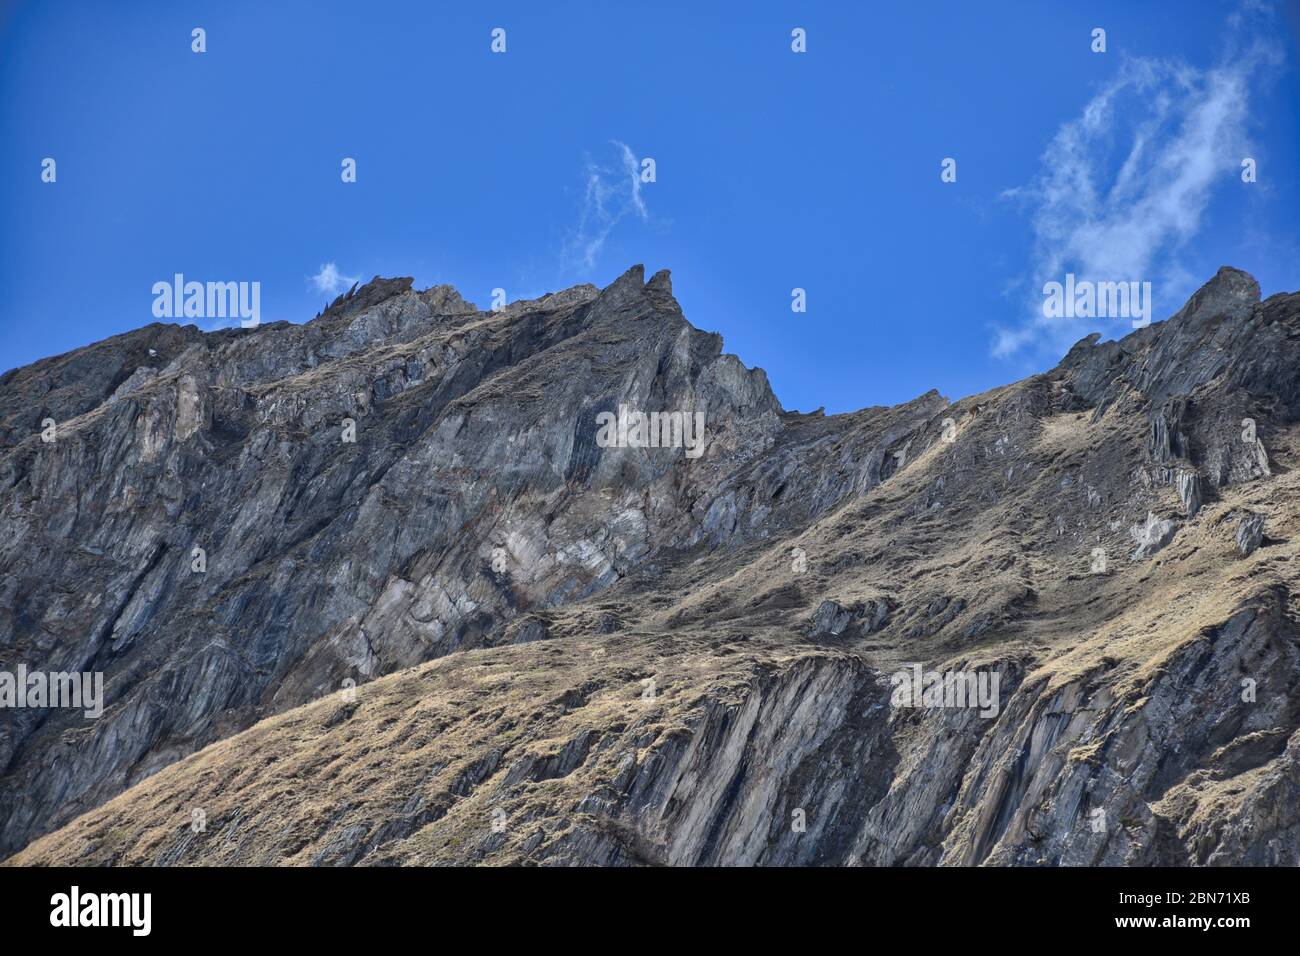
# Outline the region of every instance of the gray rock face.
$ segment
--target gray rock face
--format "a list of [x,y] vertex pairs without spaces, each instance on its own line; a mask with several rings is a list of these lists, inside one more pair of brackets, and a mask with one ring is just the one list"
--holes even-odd
[[1138,560],[1150,557],[1165,547],[1172,540],[1178,529],[1178,524],[1170,519],[1162,519],[1149,512],[1145,522],[1142,526],[1135,526],[1130,530],[1137,545],[1129,560]]
[[[896,449],[946,403],[935,393],[894,410],[870,410],[838,423],[782,412],[763,375],[721,352],[721,340],[684,322],[665,271],[646,283],[638,266],[602,292],[586,285],[494,312],[477,312],[447,286],[416,293],[409,279],[378,279],[341,297],[313,322],[203,335],[191,327],[154,326],[7,374],[0,389],[3,595],[0,646],[5,662],[53,671],[104,671],[110,709],[68,748],[60,740],[76,723],[64,712],[10,711],[0,732],[0,852],[8,851],[213,740],[324,693],[460,649],[540,637],[538,626],[506,633],[513,616],[592,595],[646,562],[655,551],[738,545],[805,521],[884,480]],[[601,448],[596,416],[621,408],[703,414],[704,454],[690,459],[683,448]],[[41,420],[57,420],[57,440],[41,442]]]
[[831,600],[825,600],[817,608],[807,626],[807,632],[810,638],[817,640],[831,639],[849,635],[864,636],[878,630],[889,617],[889,605],[885,600],[860,602],[846,608]]
[[1188,401],[1183,398],[1175,398],[1167,401],[1151,414],[1151,433],[1148,448],[1149,455],[1154,462],[1165,463],[1188,457],[1188,440],[1182,429],[1184,417],[1187,412]]
[[[569,863],[974,865],[1300,863],[1296,802],[1299,668],[1295,573],[1300,549],[1300,294],[1260,299],[1253,278],[1224,268],[1172,318],[1112,342],[1083,339],[1053,371],[951,405],[934,391],[903,405],[834,416],[783,411],[765,380],[684,320],[667,275],[633,269],[602,291],[587,285],[482,313],[447,286],[416,292],[409,279],[376,280],[341,297],[312,322],[215,333],[156,325],[0,377],[0,667],[103,671],[107,702],[99,720],[49,708],[0,711],[0,850],[22,863]],[[702,453],[599,439],[598,416],[622,411],[704,413]],[[993,708],[899,703],[899,670],[913,663],[930,672],[998,678]],[[1270,547],[1245,569],[1206,538],[1268,498]],[[1263,538],[1250,517],[1233,534],[1243,554]],[[190,832],[189,808],[205,808],[209,832]],[[57,420],[56,440],[41,441],[43,419]]]
[[[1268,791],[1254,793],[1247,814],[1218,820],[1230,848],[1199,834],[1213,825],[1199,820],[1189,828],[1190,853],[1162,835],[1172,806],[1190,819],[1220,797],[1211,781],[1236,761],[1239,768],[1261,766],[1287,747],[1287,735],[1264,730],[1280,718],[1299,675],[1294,642],[1275,640],[1291,633],[1276,604],[1241,613],[1170,662],[1170,669],[1147,688],[1151,698],[1141,710],[1128,710],[1110,689],[1095,687],[1096,673],[1061,685],[1026,676],[1011,662],[1002,666],[1003,712],[992,721],[971,710],[902,711],[890,707],[884,680],[850,660],[829,658],[807,662],[755,687],[742,704],[707,716],[695,737],[634,773],[604,812],[639,821],[658,863],[699,865],[1044,865],[1169,865],[1244,862],[1260,865],[1293,864],[1300,853],[1295,815],[1286,814],[1282,839],[1261,839],[1261,832],[1278,833],[1278,825],[1267,818],[1295,788],[1295,738],[1281,755]],[[619,844],[583,833],[549,848],[566,861],[626,862]],[[1266,683],[1254,704],[1241,700],[1239,682],[1222,683],[1199,672],[1208,661],[1215,674],[1225,672],[1260,653],[1278,668],[1249,667]],[[1219,749],[1228,727],[1258,743]],[[743,797],[726,796],[738,774],[744,774]],[[799,810],[808,830],[798,833],[790,823]],[[855,772],[837,773],[841,759]]]
[[1176,477],[1176,485],[1180,501],[1183,507],[1184,513],[1188,519],[1194,518],[1202,505],[1202,494],[1199,474],[1191,470],[1179,470]]
[[1249,556],[1259,547],[1263,539],[1264,517],[1260,515],[1247,515],[1240,520],[1235,535],[1235,541],[1238,552],[1244,557]]

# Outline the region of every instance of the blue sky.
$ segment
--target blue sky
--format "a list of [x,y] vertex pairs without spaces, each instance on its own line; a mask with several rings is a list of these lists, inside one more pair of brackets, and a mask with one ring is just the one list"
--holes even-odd
[[[261,321],[307,321],[331,296],[328,279],[413,274],[419,287],[448,281],[483,308],[499,286],[511,301],[585,281],[605,285],[634,263],[673,270],[675,292],[694,325],[723,333],[727,350],[765,369],[786,408],[841,410],[904,401],[933,387],[955,399],[1051,366],[1069,343],[1095,328],[1109,337],[1128,331],[1125,319],[1041,322],[1042,281],[1064,273],[1153,282],[1154,318],[1165,318],[1223,263],[1252,271],[1267,293],[1300,290],[1300,94],[1297,4],[1189,2],[684,3],[26,3],[0,6],[0,368],[9,368],[154,321],[152,285],[181,271],[188,279],[261,282]],[[655,159],[656,182],[641,184],[628,174],[627,160]],[[341,158],[357,159],[357,183],[340,182]],[[1240,160],[1256,159],[1258,182],[1241,182]],[[807,289],[807,312],[790,311],[792,288]],[[191,52],[192,28],[207,30],[207,53]],[[807,53],[791,52],[792,28],[807,30]],[[943,158],[957,159],[957,182],[940,182]],[[492,28],[506,29],[506,53],[490,52]],[[57,160],[57,182],[41,182],[43,158]],[[1106,53],[1091,52],[1093,28],[1106,29]]]

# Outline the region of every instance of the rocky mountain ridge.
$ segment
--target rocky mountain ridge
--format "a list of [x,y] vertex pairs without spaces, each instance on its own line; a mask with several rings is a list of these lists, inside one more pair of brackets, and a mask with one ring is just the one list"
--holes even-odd
[[[1052,371],[952,404],[933,392],[903,405],[829,417],[785,412],[765,380],[684,320],[665,271],[648,280],[637,266],[603,291],[587,286],[481,313],[448,286],[417,292],[409,279],[376,280],[341,297],[311,323],[212,333],[156,324],[0,377],[1,663],[106,673],[107,711],[93,723],[66,712],[9,710],[0,729],[0,850],[19,863],[320,863],[1009,864],[1300,862],[1296,613],[1291,527],[1298,519],[1292,467],[1300,408],[1300,295],[1261,296],[1252,277],[1225,267],[1173,317],[1115,341],[1083,340]],[[708,439],[698,461],[673,448],[601,448],[595,417],[619,408],[703,411]],[[890,676],[910,663],[1000,676],[998,713],[894,705]]]

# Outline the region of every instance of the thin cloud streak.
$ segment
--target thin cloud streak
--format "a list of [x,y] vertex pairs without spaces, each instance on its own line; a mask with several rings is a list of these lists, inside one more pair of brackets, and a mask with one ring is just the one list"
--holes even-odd
[[640,160],[626,144],[618,141],[611,142],[619,151],[620,167],[601,166],[588,155],[584,164],[585,189],[578,223],[561,250],[562,266],[567,269],[586,271],[593,270],[603,251],[606,240],[618,224],[629,217],[649,222],[649,212],[641,191]]

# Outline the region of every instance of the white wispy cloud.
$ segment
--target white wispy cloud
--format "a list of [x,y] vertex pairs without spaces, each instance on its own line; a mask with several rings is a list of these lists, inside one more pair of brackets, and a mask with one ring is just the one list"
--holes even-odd
[[359,281],[359,277],[343,275],[333,261],[321,265],[318,273],[309,279],[317,291],[328,295],[335,296],[341,292],[346,290]]
[[649,222],[649,212],[642,194],[641,161],[627,145],[618,141],[612,141],[618,151],[617,164],[602,166],[587,155],[584,166],[585,188],[578,223],[566,240],[560,253],[564,268],[587,270],[593,269],[603,250],[606,240],[618,224],[629,217]]
[[1041,309],[1045,281],[1063,281],[1067,272],[1092,281],[1151,281],[1154,292],[1155,320],[1169,315],[1197,283],[1181,256],[1200,231],[1205,210],[1214,192],[1240,186],[1241,159],[1254,155],[1248,136],[1251,81],[1263,65],[1277,62],[1277,47],[1261,33],[1261,22],[1270,16],[1266,6],[1253,1],[1230,16],[1228,49],[1219,66],[1203,70],[1180,62],[1145,58],[1125,59],[1116,76],[1087,103],[1080,115],[1061,125],[1042,157],[1042,173],[1031,184],[1003,193],[1028,207],[1035,238],[1032,272],[1020,284],[1028,317],[1019,324],[997,328],[992,354],[1001,357],[1037,352],[1056,357],[1090,330],[1124,334],[1130,330],[1127,320],[1044,318]]

